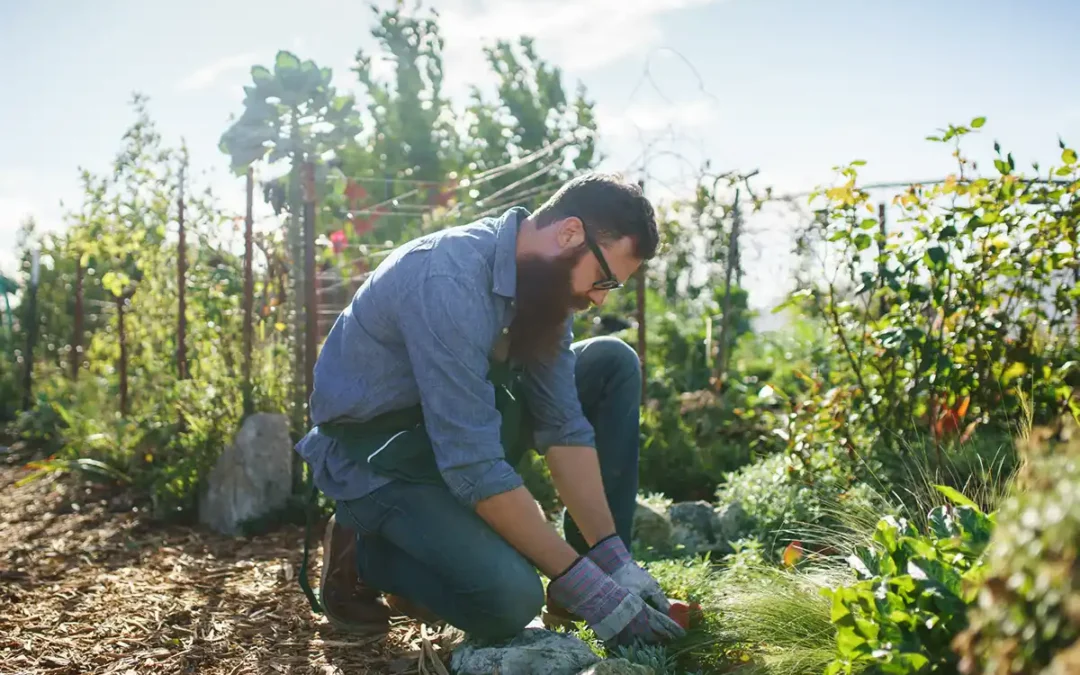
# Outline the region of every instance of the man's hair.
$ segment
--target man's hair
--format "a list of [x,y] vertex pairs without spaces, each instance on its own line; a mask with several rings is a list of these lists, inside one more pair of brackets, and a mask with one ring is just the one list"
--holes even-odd
[[629,236],[634,243],[634,256],[647,261],[655,256],[659,242],[655,210],[638,185],[623,181],[617,174],[589,173],[570,180],[531,215],[539,228],[570,217],[578,217],[592,236],[600,242],[607,243]]

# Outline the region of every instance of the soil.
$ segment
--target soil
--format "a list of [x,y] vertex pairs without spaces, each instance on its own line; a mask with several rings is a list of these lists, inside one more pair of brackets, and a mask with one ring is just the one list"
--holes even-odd
[[[9,450],[0,452],[0,673],[67,675],[77,673],[197,673],[209,675],[237,675],[243,673],[424,673],[443,675],[450,648],[461,637],[452,628],[440,633],[400,616],[395,619],[389,636],[363,639],[333,630],[322,614],[313,614],[297,582],[303,547],[303,527],[284,526],[260,537],[226,537],[200,527],[153,523],[124,493],[81,483],[70,476],[51,474],[20,486],[16,484],[31,473],[24,458]],[[310,580],[317,587],[321,559],[321,529],[313,533]]]

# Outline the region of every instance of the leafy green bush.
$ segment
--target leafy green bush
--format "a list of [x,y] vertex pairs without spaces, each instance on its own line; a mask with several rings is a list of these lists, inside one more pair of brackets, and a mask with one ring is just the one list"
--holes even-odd
[[738,503],[746,513],[743,535],[762,541],[767,559],[776,559],[778,551],[792,541],[817,544],[823,547],[835,546],[837,537],[872,515],[875,519],[891,509],[883,497],[867,484],[860,482],[857,467],[843,456],[819,450],[807,458],[784,454],[773,455],[727,475],[725,483],[717,489],[716,498],[720,505]]
[[721,394],[709,387],[710,372],[701,343],[705,340],[701,329],[669,319],[661,319],[658,331],[667,336],[661,352],[665,359],[653,379],[651,398],[642,416],[642,490],[663,493],[678,501],[712,498],[726,476],[760,457],[783,451],[791,445],[786,427],[793,424],[786,415],[784,407],[816,386],[806,372],[822,376],[827,370],[823,353],[824,336],[820,328],[811,320],[797,319],[784,330],[760,335],[744,332],[733,352],[731,373]]
[[806,238],[828,250],[828,282],[799,290],[793,301],[806,303],[828,325],[841,369],[840,380],[853,386],[842,413],[871,420],[883,443],[894,444],[915,430],[932,431],[936,437],[964,435],[974,425],[1009,427],[1009,421],[1020,416],[1021,397],[1030,395],[1035,421],[1051,419],[1078,402],[1069,394],[1076,381],[1075,315],[1079,306],[1074,277],[1080,261],[1075,245],[1076,215],[1080,200],[1080,167],[1076,152],[1061,142],[1061,165],[1029,175],[1017,170],[1013,158],[994,143],[996,175],[979,176],[959,145],[962,139],[984,126],[984,117],[965,125],[952,125],[932,141],[951,144],[958,170],[939,185],[914,185],[894,201],[900,212],[895,226],[878,218],[869,192],[858,185],[859,160],[838,169],[838,182],[810,198],[821,207]]
[[1042,430],[1037,430],[1027,444],[1028,462],[1018,480],[1021,491],[1006,502],[999,512],[998,525],[987,550],[985,581],[978,591],[978,603],[969,610],[970,627],[953,643],[961,657],[960,672],[1006,675],[1017,673],[1072,673],[1080,666],[1080,464],[1080,440],[1076,436],[1076,425],[1069,424],[1059,442],[1049,442]]
[[929,514],[930,532],[920,533],[910,522],[889,516],[880,521],[869,546],[859,548],[849,561],[859,578],[855,583],[822,592],[831,602],[831,621],[837,626],[836,657],[826,671],[826,675],[861,672],[872,665],[876,672],[900,674],[955,668],[958,659],[950,647],[951,640],[967,626],[967,606],[974,598],[974,588],[982,571],[981,556],[990,539],[994,520],[975,507],[974,503],[949,488],[941,488],[957,502],[955,506],[939,506]]
[[921,531],[928,529],[927,515],[935,507],[951,503],[935,486],[942,485],[952,488],[970,499],[985,513],[996,511],[1011,489],[1019,461],[1013,439],[990,429],[975,433],[968,441],[937,444],[928,435],[894,449],[879,443],[872,452],[872,456],[882,469],[874,478],[882,491],[887,491],[893,502],[904,505],[904,515]]

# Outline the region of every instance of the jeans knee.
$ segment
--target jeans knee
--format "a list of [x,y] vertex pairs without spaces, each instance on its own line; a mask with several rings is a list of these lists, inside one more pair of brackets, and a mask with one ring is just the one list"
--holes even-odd
[[594,343],[589,346],[598,352],[597,357],[604,365],[611,378],[621,381],[627,379],[639,384],[642,374],[640,358],[635,349],[623,340],[610,336],[603,336],[594,339]]
[[533,568],[522,561],[523,565],[503,570],[497,577],[490,579],[490,585],[484,589],[481,601],[483,608],[479,614],[477,624],[469,633],[479,638],[494,641],[508,639],[517,635],[535,618],[539,615],[545,601],[543,587],[538,574]]

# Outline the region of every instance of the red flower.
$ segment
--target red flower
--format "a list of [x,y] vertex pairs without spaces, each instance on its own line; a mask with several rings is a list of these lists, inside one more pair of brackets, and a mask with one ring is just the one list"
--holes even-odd
[[334,253],[340,253],[345,249],[347,242],[347,237],[344,230],[337,230],[330,234],[329,238],[333,246]]

